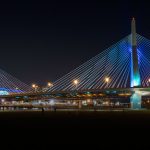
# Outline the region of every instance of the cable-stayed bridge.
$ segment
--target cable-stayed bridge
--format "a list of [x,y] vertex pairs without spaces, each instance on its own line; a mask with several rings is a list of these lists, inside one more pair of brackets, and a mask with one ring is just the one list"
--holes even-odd
[[8,89],[9,94],[2,97],[27,96],[39,98],[44,97],[50,98],[48,97],[75,99],[83,99],[89,96],[91,98],[102,97],[106,96],[107,97],[115,97],[130,98],[131,102],[133,108],[141,108],[141,100],[143,95],[150,95],[149,89],[150,83],[150,41],[144,37],[136,33],[136,29],[135,22],[134,17],[131,25],[131,34],[130,34],[115,44],[105,50],[91,59],[61,78],[55,81],[51,87],[46,90],[38,92],[33,92],[30,87],[4,73],[5,74],[3,77],[3,70],[0,75],[2,78],[0,86],[4,88]]
[[15,93],[17,94],[18,92],[18,94],[28,92],[32,92],[33,90],[30,86],[22,82],[16,78],[4,71],[0,69],[0,95],[11,95]]
[[[120,41],[104,51],[85,63],[69,73],[56,81],[54,83],[53,87],[50,88],[49,91],[68,91],[77,90],[81,91],[88,90],[97,90],[101,89],[118,88],[128,88],[133,87],[135,86],[131,85],[132,81],[133,79],[135,83],[136,85],[136,79],[131,78],[132,68],[131,70],[132,64],[132,51],[131,40],[132,36],[131,34],[126,37]],[[140,87],[148,87],[150,83],[149,84],[150,72],[150,40],[147,39],[137,34],[136,33],[137,41],[138,45],[137,46],[138,62],[140,78],[140,83],[141,83]],[[78,82],[77,87],[73,82],[74,80],[78,80]]]
[[[142,87],[149,87],[150,83],[149,84],[150,74],[150,40],[147,39],[143,37],[138,34],[134,32],[124,38],[101,53],[94,57],[66,75],[54,82],[54,86],[48,90],[51,91],[58,91],[85,90],[95,90],[113,88],[119,88]],[[78,83],[76,87],[74,84],[71,84],[73,80],[78,80]],[[136,44],[135,46],[133,42],[131,41],[136,40]],[[134,53],[134,49],[136,50]]]

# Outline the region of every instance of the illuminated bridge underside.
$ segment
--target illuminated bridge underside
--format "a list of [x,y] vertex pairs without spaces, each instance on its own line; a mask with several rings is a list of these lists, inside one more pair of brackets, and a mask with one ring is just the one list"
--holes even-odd
[[17,79],[12,76],[4,71],[0,69],[0,95],[10,95],[16,93],[18,93],[31,92],[32,90],[29,86]]
[[134,92],[132,89],[107,89],[109,90],[102,89],[104,90],[100,90],[82,91],[61,91],[47,92],[36,92],[22,93],[18,93],[10,95],[1,95],[0,98],[4,98],[20,100],[30,100],[28,101],[37,100],[46,100],[53,99],[70,100],[85,100],[90,98],[91,99],[96,99],[107,98],[114,99],[118,98],[125,99],[130,98]]
[[[54,86],[49,89],[48,92],[59,91],[70,91],[75,90],[80,91],[87,90],[98,90],[102,89],[121,88],[129,88],[132,78],[130,78],[131,73],[132,53],[131,39],[131,35],[128,35],[128,36],[104,51],[83,64],[66,75],[59,79],[53,84]],[[137,47],[138,63],[141,81],[141,87],[148,87],[149,85],[148,80],[150,77],[150,40],[147,39],[143,37],[138,34],[136,34],[137,42]],[[77,86],[73,85],[72,80],[77,79],[79,82]],[[107,77],[109,77],[110,81],[106,84],[105,79]]]

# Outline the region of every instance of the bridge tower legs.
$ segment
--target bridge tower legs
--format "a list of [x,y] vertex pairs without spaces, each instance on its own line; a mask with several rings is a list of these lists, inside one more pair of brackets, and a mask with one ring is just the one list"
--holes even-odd
[[139,70],[138,61],[137,46],[136,33],[136,29],[135,20],[133,17],[131,25],[131,39],[132,51],[131,56],[132,54],[131,59],[131,76],[130,85],[133,89],[134,87],[134,92],[135,92],[130,99],[131,103],[131,108],[134,109],[140,109],[141,107],[141,95],[139,91],[137,90],[136,89],[136,88],[141,87],[141,82]]

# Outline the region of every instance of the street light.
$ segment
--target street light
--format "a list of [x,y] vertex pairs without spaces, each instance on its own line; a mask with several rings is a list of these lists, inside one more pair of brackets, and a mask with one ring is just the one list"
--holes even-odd
[[[76,78],[73,82],[74,86],[75,84],[75,88],[77,91],[77,87],[79,83],[79,82]],[[80,100],[78,100],[79,109],[83,108],[82,107],[82,101]],[[76,94],[77,94],[77,93],[76,92]]]
[[36,86],[36,84],[32,84],[32,88],[35,88]]
[[107,89],[108,87],[108,83],[110,82],[110,78],[108,76],[107,78],[106,76],[105,81],[107,85]]
[[32,84],[32,87],[35,91],[35,93],[38,87],[36,84]]
[[150,86],[150,77],[148,80],[148,86]]
[[47,88],[51,89],[53,85],[51,82],[48,82],[47,84]]
[[108,83],[110,79],[108,78],[110,77],[106,77],[105,79],[106,83]]
[[52,87],[54,85],[50,82],[48,82],[47,85],[48,87]]
[[75,86],[77,90],[77,86],[79,82],[76,78],[73,82],[73,83]]

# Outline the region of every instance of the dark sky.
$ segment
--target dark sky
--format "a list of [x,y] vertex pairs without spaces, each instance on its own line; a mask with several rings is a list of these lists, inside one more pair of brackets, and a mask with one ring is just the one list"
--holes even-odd
[[63,0],[61,1],[54,0],[54,2],[41,0],[42,1],[34,1],[30,0],[29,2],[17,1],[19,2],[12,1],[10,2],[6,1],[0,4],[0,67],[4,70],[26,83],[31,83],[33,82],[46,84],[47,81],[54,81],[67,73],[92,57],[96,55],[122,38],[130,33],[130,22],[133,15],[136,19],[137,23],[137,32],[150,39],[150,3],[143,0],[141,2],[136,0],[135,2],[131,0],[107,1],[102,2],[102,0],[92,1],[75,1],[71,0],[68,2]]

